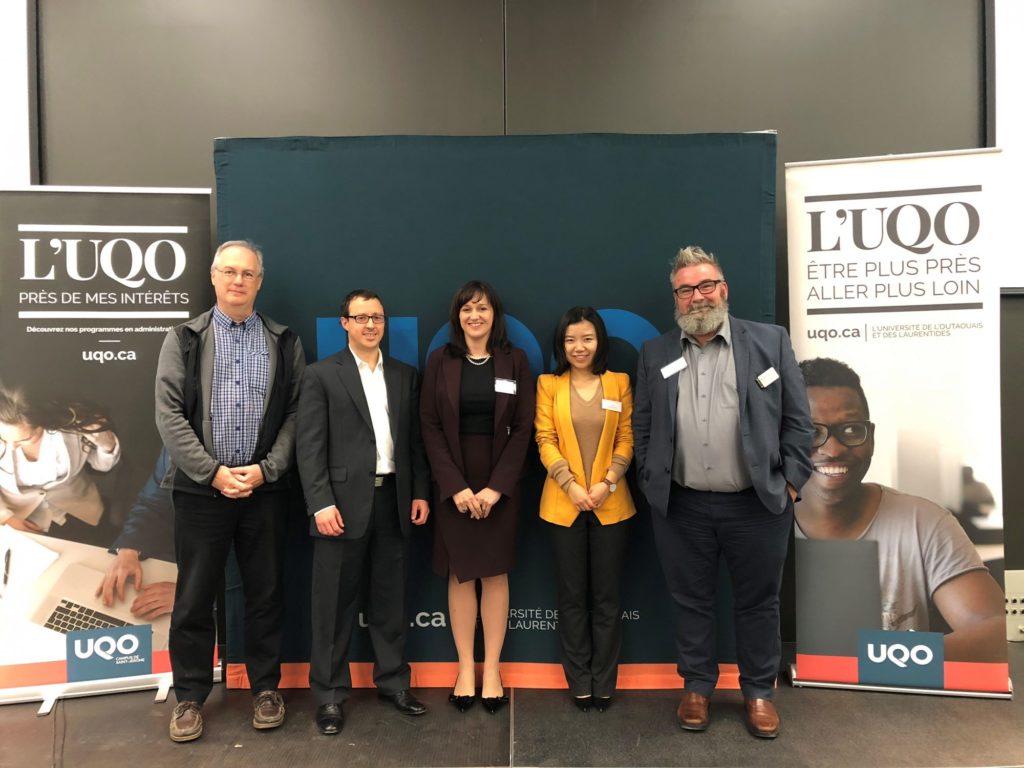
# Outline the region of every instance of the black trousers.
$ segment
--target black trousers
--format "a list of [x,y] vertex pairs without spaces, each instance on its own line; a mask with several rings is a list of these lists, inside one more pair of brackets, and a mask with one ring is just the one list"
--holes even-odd
[[358,613],[360,598],[368,577],[367,622],[375,659],[374,680],[379,692],[393,693],[410,688],[410,669],[404,655],[408,623],[405,606],[406,568],[406,543],[400,528],[394,481],[389,481],[375,490],[371,517],[367,532],[359,539],[348,539],[344,534],[335,538],[316,538],[314,545],[312,576],[312,634],[310,685],[319,704],[342,703],[351,693],[352,684],[347,656]]
[[581,512],[570,527],[548,524],[556,565],[558,591],[559,621],[558,626],[562,649],[562,661],[570,692],[574,696],[594,695],[600,697],[609,697],[615,692],[622,637],[620,582],[629,529],[626,521],[603,526],[593,512]]
[[780,662],[779,595],[793,517],[792,502],[781,516],[772,514],[760,501],[753,489],[737,493],[716,493],[690,490],[673,483],[666,517],[652,512],[655,540],[674,607],[675,631],[679,673],[684,677],[686,690],[710,697],[719,679],[716,645],[715,601],[720,555],[725,558],[733,587],[736,641],[741,690],[746,697],[771,698]]
[[178,573],[170,630],[169,645],[176,698],[180,701],[205,701],[212,687],[212,666],[216,631],[213,609],[224,575],[229,549],[234,543],[245,597],[245,662],[252,691],[275,690],[280,683],[280,652],[283,612],[282,576],[289,495],[279,492],[257,492],[244,500],[175,491],[172,495],[175,517],[175,548]]

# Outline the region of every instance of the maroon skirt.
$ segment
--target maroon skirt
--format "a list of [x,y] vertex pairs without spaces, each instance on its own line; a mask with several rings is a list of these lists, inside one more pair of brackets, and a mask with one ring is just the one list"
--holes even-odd
[[[513,497],[502,496],[485,519],[473,519],[469,513],[459,513],[451,498],[441,500],[435,486],[434,521],[435,525],[433,563],[435,572],[442,577],[452,572],[460,582],[508,573],[514,566],[518,508],[518,487]],[[491,474],[492,437],[488,435],[462,434],[460,438],[465,476],[470,488],[476,493],[486,487]]]

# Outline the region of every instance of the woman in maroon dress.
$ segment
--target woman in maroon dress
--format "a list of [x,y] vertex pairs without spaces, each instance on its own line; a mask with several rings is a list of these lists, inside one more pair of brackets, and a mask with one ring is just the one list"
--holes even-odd
[[[449,701],[463,712],[475,701],[474,637],[478,611],[483,625],[484,655],[481,703],[494,713],[507,701],[500,677],[499,662],[507,623],[509,599],[507,574],[514,564],[519,485],[530,441],[534,409],[534,380],[524,353],[509,344],[501,301],[489,284],[472,280],[457,291],[450,308],[450,341],[428,358],[421,394],[421,427],[434,481],[435,495],[434,570],[448,579],[449,613],[460,669]],[[475,581],[481,581],[481,596],[478,605]]]

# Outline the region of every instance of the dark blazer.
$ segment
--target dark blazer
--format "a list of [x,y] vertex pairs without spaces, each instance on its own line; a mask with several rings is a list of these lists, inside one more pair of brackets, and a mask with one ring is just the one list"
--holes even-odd
[[[311,535],[321,537],[312,518],[319,510],[334,505],[341,511],[347,539],[361,538],[367,530],[373,503],[376,460],[376,444],[368,405],[355,359],[348,347],[341,351],[307,367],[301,381],[296,430],[296,451],[298,467],[309,514]],[[429,499],[429,471],[419,428],[418,407],[419,394],[417,372],[411,366],[386,356],[383,364],[396,468],[396,485],[401,530],[407,536],[411,528],[410,513],[412,499]]]
[[[459,434],[460,397],[462,358],[450,356],[443,347],[434,351],[429,358],[424,376],[422,398],[420,405],[423,436],[430,462],[431,471],[443,501],[469,486],[465,478]],[[492,450],[493,464],[488,486],[504,496],[512,496],[521,478],[531,437],[535,406],[534,380],[525,353],[513,347],[510,352],[495,352],[493,356],[495,376],[516,381],[516,394],[496,393],[495,410],[495,427]]]
[[[788,335],[782,327],[743,320],[730,316],[732,344],[735,363],[740,414],[741,444],[753,487],[762,503],[775,514],[784,513],[789,499],[786,482],[800,490],[812,472],[809,458],[812,429],[804,381],[796,362]],[[652,509],[664,516],[667,511],[675,446],[676,406],[678,391],[678,372],[663,378],[660,368],[681,357],[680,330],[676,328],[644,344],[639,355],[633,418],[637,480]],[[781,378],[763,389],[757,384],[756,377],[773,367]]]

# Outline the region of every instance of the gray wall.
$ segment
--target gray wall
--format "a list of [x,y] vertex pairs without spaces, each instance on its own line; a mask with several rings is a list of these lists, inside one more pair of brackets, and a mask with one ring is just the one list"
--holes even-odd
[[[786,317],[783,162],[976,147],[985,144],[985,3],[981,0],[503,0],[38,0],[39,145],[42,184],[213,186],[212,139],[218,136],[619,132],[779,131],[778,280],[780,318]],[[1024,501],[1024,480],[1015,479],[1014,460],[1024,449],[1024,423],[1004,402],[1005,507],[1015,513]],[[1024,530],[1008,531],[1012,567],[1024,567]],[[1004,337],[1017,340],[1024,322],[1015,305],[1004,313]],[[1022,364],[1007,357],[1005,380],[1018,382]],[[1006,341],[1004,355],[1019,346]]]

